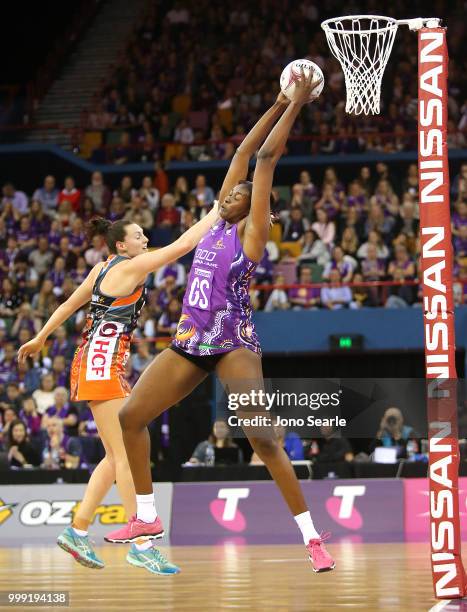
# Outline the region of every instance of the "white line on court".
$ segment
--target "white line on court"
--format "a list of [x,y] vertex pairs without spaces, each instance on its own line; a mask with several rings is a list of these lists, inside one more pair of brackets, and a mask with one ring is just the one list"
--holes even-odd
[[439,612],[445,608],[445,607],[451,603],[451,600],[445,600],[439,602],[428,611],[431,612]]

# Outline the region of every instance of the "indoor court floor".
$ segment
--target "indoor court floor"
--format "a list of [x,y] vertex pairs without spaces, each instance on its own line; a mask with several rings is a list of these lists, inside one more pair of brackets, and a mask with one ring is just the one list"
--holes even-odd
[[429,547],[424,544],[367,544],[342,542],[328,545],[338,564],[332,573],[314,574],[306,557],[305,548],[298,546],[254,546],[231,543],[215,546],[161,548],[171,559],[181,566],[182,572],[175,576],[155,576],[125,563],[126,545],[106,545],[97,550],[107,564],[104,570],[91,570],[78,565],[72,558],[57,547],[4,547],[0,549],[0,590],[70,590],[70,610],[104,612],[125,610],[129,612],[172,611],[176,612],[234,610],[289,612],[316,612],[331,610],[438,612],[467,611],[467,601],[437,602],[433,596],[429,560]]

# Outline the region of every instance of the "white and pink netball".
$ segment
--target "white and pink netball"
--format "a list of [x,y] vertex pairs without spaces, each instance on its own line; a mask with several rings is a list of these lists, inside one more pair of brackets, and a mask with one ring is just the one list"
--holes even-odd
[[306,77],[311,70],[314,73],[313,82],[322,81],[313,91],[309,100],[310,102],[320,96],[324,86],[324,76],[322,71],[316,63],[306,59],[297,59],[288,64],[283,71],[280,78],[280,86],[282,93],[290,99],[292,99],[292,96],[295,89],[295,81],[300,77],[302,67]]

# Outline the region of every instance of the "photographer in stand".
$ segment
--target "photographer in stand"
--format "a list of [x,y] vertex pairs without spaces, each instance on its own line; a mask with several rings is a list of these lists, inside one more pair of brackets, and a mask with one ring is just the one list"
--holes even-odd
[[400,409],[395,407],[389,407],[385,412],[381,420],[379,429],[376,435],[376,439],[371,443],[370,452],[373,452],[375,448],[379,446],[388,447],[397,447],[397,458],[406,458],[408,454],[408,444],[419,437],[416,433],[412,426],[404,423],[404,418]]

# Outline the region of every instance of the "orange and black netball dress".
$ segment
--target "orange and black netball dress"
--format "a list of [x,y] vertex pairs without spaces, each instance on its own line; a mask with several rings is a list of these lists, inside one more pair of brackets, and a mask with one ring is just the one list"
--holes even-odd
[[71,369],[71,401],[107,400],[128,397],[131,389],[125,377],[125,368],[130,352],[130,341],[140,313],[145,303],[145,288],[142,284],[130,295],[123,297],[112,297],[102,292],[101,283],[109,270],[128,258],[112,254],[105,263],[94,284],[90,309],[82,336],[81,343],[75,354]]

